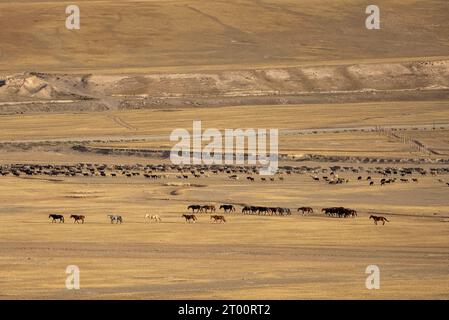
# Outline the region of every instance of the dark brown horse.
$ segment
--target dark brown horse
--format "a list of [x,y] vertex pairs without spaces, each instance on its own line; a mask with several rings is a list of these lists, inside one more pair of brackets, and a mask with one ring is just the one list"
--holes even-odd
[[183,214],[182,217],[185,218],[185,222],[189,222],[189,224],[192,220],[195,224],[195,221],[197,221],[197,219],[195,215],[193,214]]
[[371,219],[373,219],[375,224],[376,224],[376,226],[378,221],[382,222],[382,225],[385,225],[385,222],[389,222],[389,220],[385,219],[387,218],[380,216],[376,216],[372,215],[368,218]]
[[221,215],[211,215],[210,219],[213,220],[211,219],[215,220],[213,221],[214,223],[218,222],[222,223],[220,222],[226,222],[225,217]]
[[201,206],[200,212],[204,212],[203,211],[207,213],[209,209],[211,211],[209,212],[214,212],[216,211],[216,207],[213,205],[205,205]]
[[79,221],[83,222],[81,223],[84,224],[85,216],[83,215],[71,215],[70,217],[72,220],[72,218],[74,219],[74,223],[79,223]]

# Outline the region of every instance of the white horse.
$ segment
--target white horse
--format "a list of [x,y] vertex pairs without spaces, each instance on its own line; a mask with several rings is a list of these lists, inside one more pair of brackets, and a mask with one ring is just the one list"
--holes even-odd
[[151,221],[160,222],[161,222],[161,219],[159,215],[151,215],[147,213],[145,216],[145,221],[153,222]]

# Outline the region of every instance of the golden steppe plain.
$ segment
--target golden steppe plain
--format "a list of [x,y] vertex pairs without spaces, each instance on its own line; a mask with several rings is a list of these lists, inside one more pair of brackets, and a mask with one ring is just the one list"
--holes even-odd
[[[364,299],[405,298],[448,299],[449,215],[448,186],[440,181],[449,182],[448,176],[415,176],[419,183],[399,183],[380,187],[380,175],[372,174],[376,185],[370,187],[367,180],[357,181],[356,173],[341,173],[350,183],[335,186],[313,181],[308,174],[285,176],[285,181],[248,182],[243,174],[238,181],[229,180],[227,173],[180,181],[173,173],[161,180],[149,180],[142,177],[50,177],[46,176],[20,177],[0,177],[1,297],[6,298],[106,299],[213,298],[237,299],[360,298]],[[383,104],[309,105],[266,107],[234,107],[148,111],[142,110],[106,113],[16,115],[1,117],[2,136],[19,144],[24,149],[3,149],[2,163],[40,163],[73,164],[78,162],[119,164],[124,163],[167,163],[167,160],[131,156],[79,153],[64,145],[67,141],[88,140],[93,146],[135,148],[168,148],[171,144],[167,138],[173,128],[191,128],[193,119],[202,119],[204,127],[231,128],[274,127],[286,130],[320,128],[348,128],[370,125],[375,117],[378,125],[411,125],[416,127],[449,122],[444,102],[422,102],[405,108],[403,104]],[[375,132],[343,132],[280,136],[280,152],[291,154],[315,153],[346,154],[352,149],[354,154],[370,157],[389,156],[432,157],[410,149],[408,145]],[[293,216],[245,216],[239,213],[227,214],[227,223],[212,224],[208,214],[200,214],[196,224],[186,224],[181,217],[190,203],[213,204],[230,203],[289,207],[293,209]],[[447,153],[447,130],[414,130],[410,128],[403,134],[435,137],[432,147]],[[328,218],[319,213],[322,207],[340,205],[357,209],[360,215],[354,219]],[[81,269],[81,290],[65,289],[65,268],[73,263]],[[381,269],[381,290],[367,290],[365,268],[373,263]],[[384,215],[391,221],[384,226],[375,226],[368,218],[371,213]],[[66,224],[53,224],[46,218],[53,212],[64,213]],[[289,161],[288,164],[328,167],[339,163]],[[304,205],[313,207],[316,213],[307,217],[297,214],[295,208]],[[110,225],[106,214],[122,214],[124,225]],[[86,215],[86,224],[74,224],[68,218],[71,213]],[[145,213],[160,214],[162,223],[144,223]],[[59,141],[62,145],[39,146],[43,141]],[[350,164],[355,167],[376,168],[376,164]],[[125,141],[130,137],[143,137],[144,141]],[[420,164],[425,169],[442,165]],[[402,164],[395,167],[415,167],[415,164]]]
[[[281,160],[280,165],[319,167],[344,166],[363,169],[360,173],[346,172],[338,174],[350,182],[337,185],[314,181],[309,174],[284,175],[284,180],[249,182],[242,173],[236,181],[221,173],[180,180],[174,172],[159,180],[120,176],[0,176],[0,299],[449,299],[449,178],[447,174],[406,176],[419,181],[380,186],[381,174],[371,173],[375,186],[369,186],[366,169],[390,167],[446,168],[449,155],[448,61],[449,11],[447,0],[376,0],[381,10],[381,30],[365,30],[366,0],[305,1],[287,0],[172,1],[96,0],[75,1],[81,8],[81,30],[71,32],[65,28],[65,7],[73,1],[0,0],[0,80],[11,81],[0,89],[0,165],[21,164],[167,164],[169,160],[132,154],[133,149],[169,150],[173,144],[168,137],[174,128],[191,128],[193,120],[201,120],[204,128],[279,128],[279,151],[292,157]],[[227,223],[211,224],[209,214],[198,214],[198,223],[186,223],[181,217],[190,203],[212,204],[233,203],[238,212],[226,215]],[[242,204],[292,208],[292,216],[252,216],[239,214]],[[186,95],[169,107],[155,103],[139,110],[133,105],[120,109],[120,99],[140,102],[143,98],[169,98]],[[323,216],[321,207],[342,206],[356,209],[359,217],[342,219]],[[66,290],[66,266],[77,265],[81,272],[81,290]],[[368,290],[365,286],[367,265],[380,267],[380,290]],[[247,98],[214,102],[237,94],[263,94],[256,105]],[[128,150],[132,153],[78,152],[73,146],[81,144],[96,150]],[[386,160],[382,162],[330,161],[343,156]],[[386,216],[391,222],[376,226],[368,217],[373,214]],[[312,206],[315,214],[303,216],[295,212],[298,206]],[[123,225],[110,224],[106,214],[122,214]],[[50,223],[49,213],[63,213],[66,223]],[[75,224],[68,218],[72,214],[85,214],[86,224]],[[144,223],[146,213],[161,215],[161,223]],[[307,154],[329,157],[321,161],[296,161]],[[422,159],[416,162],[388,163],[390,159]],[[274,106],[268,99],[273,92],[281,93]],[[81,100],[56,109],[63,99]],[[295,96],[294,100],[282,99],[282,94]]]

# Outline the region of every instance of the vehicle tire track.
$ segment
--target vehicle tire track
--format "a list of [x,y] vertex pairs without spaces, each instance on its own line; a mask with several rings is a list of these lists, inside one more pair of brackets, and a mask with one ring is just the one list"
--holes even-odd
[[187,8],[196,13],[204,17],[209,19],[214,22],[220,26],[234,38],[238,40],[240,42],[244,44],[254,44],[254,40],[250,34],[242,30],[232,26],[225,23],[215,16],[212,15],[202,11],[199,9],[190,5],[186,5],[186,9]]
[[113,121],[120,126],[121,126],[129,130],[133,131],[137,131],[138,129],[125,121],[121,118],[117,116],[107,116]]

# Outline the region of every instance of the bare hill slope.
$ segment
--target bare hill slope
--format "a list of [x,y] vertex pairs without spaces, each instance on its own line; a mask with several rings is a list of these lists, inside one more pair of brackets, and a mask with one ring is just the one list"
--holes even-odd
[[447,56],[449,52],[449,27],[448,23],[449,5],[446,0],[379,0],[375,2],[381,9],[381,30],[368,31],[365,27],[365,8],[369,3],[362,0],[239,0],[217,1],[187,0],[156,1],[108,0],[97,1],[85,0],[76,1],[81,11],[81,29],[77,31],[65,29],[65,7],[73,2],[28,0],[14,1],[1,0],[0,5],[0,71],[13,72],[33,71],[74,72],[141,72],[158,69],[195,70],[201,66],[235,68],[280,65],[290,65],[344,60],[354,62],[369,59],[397,59],[417,57]]
[[[125,75],[57,74],[26,72],[5,77],[5,84],[0,87],[0,109],[4,112],[40,111],[36,106],[47,104],[42,111],[48,110],[48,105],[70,105],[71,110],[90,109],[100,110],[123,108],[142,108],[156,106],[197,106],[308,103],[353,101],[431,99],[441,100],[449,97],[449,60],[421,61],[394,63],[360,64],[273,68],[263,68],[248,70],[189,72],[191,73],[156,73]],[[53,111],[62,111],[57,106]],[[29,105],[35,105],[30,110]]]

